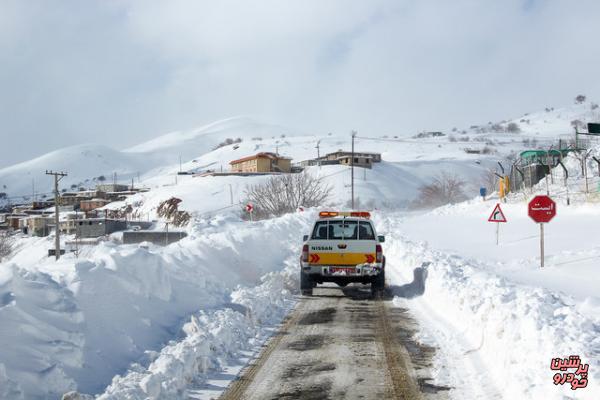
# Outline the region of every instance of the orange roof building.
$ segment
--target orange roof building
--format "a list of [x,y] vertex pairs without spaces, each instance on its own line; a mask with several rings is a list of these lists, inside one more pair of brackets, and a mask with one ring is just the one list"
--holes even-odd
[[230,162],[232,172],[278,172],[289,173],[291,170],[291,159],[287,157],[282,157],[274,153],[268,152],[262,152],[254,155],[234,160]]

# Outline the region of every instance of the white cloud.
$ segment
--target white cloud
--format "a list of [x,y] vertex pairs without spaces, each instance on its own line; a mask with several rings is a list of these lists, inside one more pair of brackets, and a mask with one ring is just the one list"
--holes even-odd
[[[71,2],[29,2],[7,1],[0,3],[0,103],[1,165],[73,143],[99,141],[127,146],[170,130],[184,128],[232,115],[249,114],[312,131],[349,130],[353,128],[376,133],[412,133],[418,129],[437,129],[501,119],[548,106],[564,104],[580,91],[597,100],[600,94],[598,37],[600,29],[596,22],[600,3],[589,1],[418,1],[187,1]],[[19,152],[6,149],[29,144]]]

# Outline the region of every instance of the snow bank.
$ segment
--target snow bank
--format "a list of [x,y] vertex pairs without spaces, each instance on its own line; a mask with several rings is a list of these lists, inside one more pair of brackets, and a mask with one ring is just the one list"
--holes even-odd
[[294,273],[297,261],[295,256],[287,260],[288,268],[281,272],[270,273],[263,277],[262,284],[251,288],[239,288],[231,294],[232,304],[240,307],[208,311],[201,311],[191,317],[190,321],[184,325],[185,338],[178,342],[173,342],[163,348],[146,369],[138,364],[133,366],[126,375],[115,377],[112,383],[98,399],[103,400],[124,400],[144,398],[187,398],[190,387],[197,387],[202,385],[210,374],[223,369],[228,360],[238,358],[243,350],[253,350],[265,340],[268,328],[281,321],[283,317],[292,304],[292,291],[297,291],[297,280]]
[[55,398],[73,389],[86,393],[97,393],[104,389],[115,375],[124,371],[131,363],[144,357],[144,351],[160,349],[164,343],[176,336],[183,320],[199,310],[214,309],[228,303],[231,291],[237,284],[253,284],[265,273],[284,269],[284,259],[298,252],[301,237],[310,221],[310,215],[298,214],[267,221],[244,223],[230,218],[195,221],[186,239],[167,247],[124,245],[107,242],[100,244],[84,259],[76,259],[70,253],[57,262],[47,258],[40,259],[35,251],[30,259],[19,253],[13,262],[0,264],[0,361],[7,371],[0,379],[18,382],[26,398]]
[[[504,398],[534,399],[575,398],[596,399],[600,397],[600,317],[589,317],[579,313],[572,298],[537,287],[514,284],[461,257],[431,250],[423,243],[411,243],[395,232],[389,236],[386,254],[389,268],[388,272],[397,303],[410,308],[422,323],[421,340],[438,348],[434,366],[437,383],[453,387],[452,398],[489,398],[497,396]],[[554,372],[550,370],[550,360],[555,357],[567,357],[574,354],[580,355],[583,361],[590,364],[589,387],[573,392],[568,385],[555,387],[552,380]],[[388,218],[378,230],[392,232],[392,227],[400,225],[396,219]],[[413,279],[413,271],[424,262],[429,262],[430,266],[418,267]]]

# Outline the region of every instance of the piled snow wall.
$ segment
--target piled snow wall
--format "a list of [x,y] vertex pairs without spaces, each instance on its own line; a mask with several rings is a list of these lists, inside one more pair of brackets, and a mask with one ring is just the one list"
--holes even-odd
[[241,222],[229,217],[194,223],[187,238],[170,246],[99,244],[86,259],[76,259],[71,254],[56,262],[50,259],[10,262],[0,264],[0,383],[10,396],[0,391],[1,397],[11,398],[22,392],[26,399],[56,398],[72,389],[87,393],[99,393],[109,383],[114,375],[124,372],[131,363],[143,358],[145,350],[158,350],[169,340],[177,336],[186,318],[200,310],[211,310],[231,301],[230,293],[237,284],[254,285],[263,274],[284,268],[284,260],[298,252],[302,235],[310,220],[306,214],[295,214],[272,220],[250,223]]

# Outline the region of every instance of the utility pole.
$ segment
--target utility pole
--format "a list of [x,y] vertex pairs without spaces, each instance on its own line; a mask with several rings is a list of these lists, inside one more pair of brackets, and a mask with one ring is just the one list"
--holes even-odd
[[353,130],[352,133],[351,157],[351,207],[353,211],[354,209],[355,204],[354,195],[354,145],[355,139],[357,132]]
[[233,205],[233,195],[232,186],[233,185],[229,184],[230,198],[230,205]]
[[319,167],[321,166],[320,155],[320,140],[319,140],[316,145],[317,153],[317,162]]
[[59,194],[58,183],[63,177],[67,176],[67,173],[61,172],[55,172],[46,170],[46,175],[54,175],[54,183],[55,205],[55,256],[57,261],[60,257],[60,238],[59,215]]
[[179,155],[179,172],[182,172],[182,162],[181,155]]

